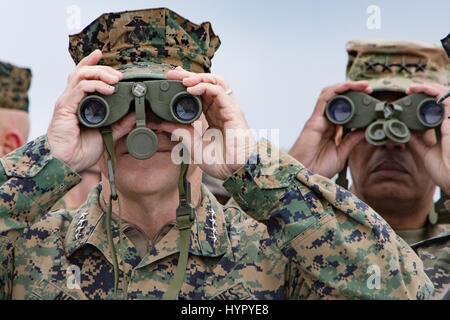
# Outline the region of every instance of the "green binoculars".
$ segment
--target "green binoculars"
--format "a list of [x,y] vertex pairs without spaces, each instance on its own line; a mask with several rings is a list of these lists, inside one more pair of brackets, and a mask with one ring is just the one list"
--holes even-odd
[[109,127],[123,118],[132,111],[136,111],[136,128],[127,136],[127,146],[130,155],[139,160],[145,160],[154,155],[158,147],[158,140],[156,134],[146,127],[147,109],[163,121],[182,124],[190,124],[198,120],[202,113],[202,103],[199,97],[189,94],[181,81],[157,80],[150,81],[141,81],[119,82],[114,93],[110,96],[95,94],[86,96],[80,103],[78,110],[78,118],[81,124],[88,128],[102,128]]
[[333,97],[328,103],[325,110],[326,116],[330,122],[342,126],[347,130],[366,128],[365,136],[367,141],[374,146],[381,146],[390,141],[398,143],[407,143],[410,139],[410,131],[424,131],[430,129],[438,129],[444,119],[444,107],[433,98],[427,95],[419,93],[408,96],[394,102],[384,102],[362,92],[352,91],[347,92]]

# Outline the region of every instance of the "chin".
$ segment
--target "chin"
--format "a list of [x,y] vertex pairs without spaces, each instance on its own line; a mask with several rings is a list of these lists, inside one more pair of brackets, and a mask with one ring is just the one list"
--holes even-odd
[[409,187],[403,183],[401,183],[390,181],[385,181],[374,184],[372,183],[366,188],[364,188],[364,198],[369,199],[379,199],[379,201],[407,201],[412,199],[416,197],[414,189]]

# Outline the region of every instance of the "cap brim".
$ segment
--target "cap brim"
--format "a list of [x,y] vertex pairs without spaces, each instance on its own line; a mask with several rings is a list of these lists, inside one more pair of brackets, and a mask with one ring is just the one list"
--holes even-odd
[[167,72],[174,68],[170,65],[166,64],[160,64],[149,62],[144,63],[146,64],[128,64],[122,65],[116,69],[122,72],[124,76],[123,80],[146,79],[167,79]]
[[407,89],[413,82],[411,79],[395,77],[391,78],[384,78],[378,79],[368,80],[369,85],[373,90],[374,92],[387,91],[398,92],[405,93]]

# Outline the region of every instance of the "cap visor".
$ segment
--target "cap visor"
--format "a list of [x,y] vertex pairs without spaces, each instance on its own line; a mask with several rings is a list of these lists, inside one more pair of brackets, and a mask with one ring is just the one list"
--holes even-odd
[[167,72],[174,68],[167,64],[160,64],[149,62],[144,63],[146,64],[128,64],[120,66],[117,70],[121,71],[124,75],[124,80],[147,79],[156,79],[160,80],[167,79]]

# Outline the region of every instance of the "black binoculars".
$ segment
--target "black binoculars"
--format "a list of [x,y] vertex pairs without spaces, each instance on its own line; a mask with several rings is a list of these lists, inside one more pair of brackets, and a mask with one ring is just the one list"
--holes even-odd
[[128,82],[119,82],[114,93],[110,96],[95,94],[86,96],[80,103],[78,110],[78,118],[81,124],[89,128],[102,128],[110,126],[119,121],[132,111],[136,111],[136,128],[127,136],[127,145],[129,153],[137,159],[144,160],[150,158],[156,151],[158,147],[158,142],[156,134],[146,127],[146,109],[151,111],[159,118],[164,121],[182,124],[190,124],[198,120],[202,113],[202,103],[199,97],[189,94],[181,81],[157,80],[138,82],[134,81]]
[[342,125],[346,130],[366,128],[366,140],[373,145],[378,146],[386,144],[390,140],[399,143],[405,143],[409,141],[410,137],[410,130],[423,131],[439,127],[444,119],[444,109],[442,105],[437,103],[435,99],[427,95],[419,93],[408,96],[394,102],[383,102],[373,97],[362,92],[353,91],[349,91],[345,93],[334,97],[328,102],[325,110],[325,114],[329,121],[337,125]]

